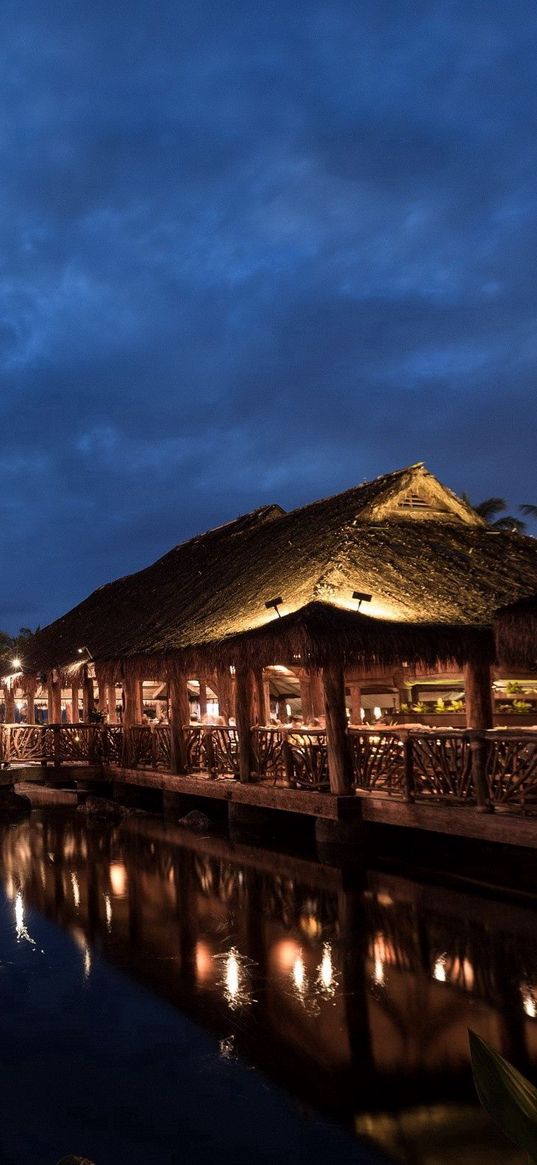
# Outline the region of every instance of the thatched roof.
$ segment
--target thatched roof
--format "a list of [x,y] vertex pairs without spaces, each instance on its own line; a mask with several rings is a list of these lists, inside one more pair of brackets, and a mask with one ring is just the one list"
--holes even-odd
[[495,619],[496,650],[499,659],[505,666],[526,668],[530,670],[537,668],[537,593],[503,607],[497,611]]
[[[193,665],[201,658],[231,662],[242,653],[261,662],[292,662],[293,656],[301,653],[312,662],[327,658],[328,644],[344,659],[366,665],[401,661],[434,663],[436,659],[464,659],[483,651],[483,635],[489,636],[494,612],[502,604],[537,590],[537,541],[520,535],[492,532],[473,510],[443,486],[420,463],[288,513],[277,506],[268,506],[180,545],[147,568],[103,587],[36,636],[26,655],[25,664],[38,671],[73,664],[82,645],[111,676],[111,661],[117,661],[115,675],[129,667],[148,678],[162,674],[163,662]],[[371,596],[358,612],[354,590]],[[265,603],[281,596],[280,618]]]

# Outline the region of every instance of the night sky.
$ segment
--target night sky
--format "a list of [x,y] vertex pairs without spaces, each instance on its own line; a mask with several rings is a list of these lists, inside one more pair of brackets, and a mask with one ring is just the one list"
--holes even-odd
[[290,507],[421,459],[450,486],[475,498],[504,494],[511,504],[535,502],[537,235],[537,10],[531,0],[455,2],[235,0],[111,0],[3,0],[0,17],[2,114],[1,317],[1,533],[0,628],[45,624],[102,583],[145,565],[186,537],[268,501]]

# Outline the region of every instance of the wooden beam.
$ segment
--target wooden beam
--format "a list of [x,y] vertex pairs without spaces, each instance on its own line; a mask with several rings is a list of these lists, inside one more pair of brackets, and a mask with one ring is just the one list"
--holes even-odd
[[325,705],[328,763],[330,786],[331,793],[346,794],[353,788],[353,771],[347,727],[345,700],[345,684],[343,668],[336,664],[331,664],[323,669],[323,682]]
[[236,723],[239,740],[239,778],[242,783],[247,783],[251,781],[251,776],[254,765],[254,760],[252,747],[251,730],[253,723],[253,709],[255,685],[255,678],[252,670],[242,666],[237,668],[235,679],[236,683]]

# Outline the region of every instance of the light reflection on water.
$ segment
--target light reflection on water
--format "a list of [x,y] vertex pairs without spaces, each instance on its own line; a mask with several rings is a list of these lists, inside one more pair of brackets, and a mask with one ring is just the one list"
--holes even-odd
[[[30,907],[62,926],[79,951],[82,983],[89,984],[96,952],[202,1024],[217,1037],[221,1058],[227,1061],[244,1054],[298,1098],[328,1113],[347,1127],[362,1127],[405,1160],[397,1129],[405,1126],[404,1143],[412,1148],[412,1161],[422,1161],[418,1111],[445,1114],[429,1121],[426,1135],[442,1144],[442,1159],[464,1165],[460,1139],[451,1158],[445,1143],[446,1128],[463,1121],[463,1140],[469,1136],[464,1114],[475,1103],[467,1060],[467,1026],[476,1030],[528,1072],[537,1056],[537,934],[533,910],[440,888],[433,893],[408,879],[371,872],[365,887],[351,886],[339,871],[308,860],[245,850],[217,837],[199,839],[157,819],[127,819],[121,826],[47,813],[1,832],[2,881],[13,906],[16,940],[36,946],[25,919]],[[490,1144],[478,1113],[472,1110],[471,1125],[480,1131],[491,1161],[512,1162],[508,1150]]]

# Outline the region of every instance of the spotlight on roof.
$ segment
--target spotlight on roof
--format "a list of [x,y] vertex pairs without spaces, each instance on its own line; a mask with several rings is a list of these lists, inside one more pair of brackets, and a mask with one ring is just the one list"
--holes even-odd
[[90,660],[93,658],[91,652],[87,646],[84,645],[77,648],[77,653],[80,655],[86,655]]
[[12,666],[17,669],[21,668],[22,664],[20,658],[17,657],[12,659]]
[[283,604],[283,598],[280,596],[272,599],[265,602],[265,608],[269,609],[273,608],[276,612],[277,616],[281,618],[280,612],[278,608]]
[[357,600],[358,604],[357,609],[359,612],[362,602],[371,602],[372,598],[372,595],[364,592],[357,591],[353,591],[352,598]]

